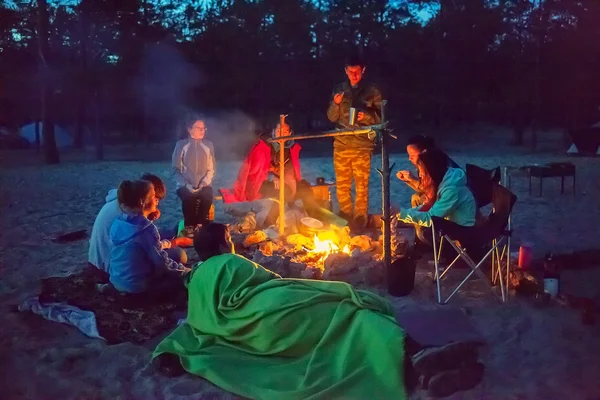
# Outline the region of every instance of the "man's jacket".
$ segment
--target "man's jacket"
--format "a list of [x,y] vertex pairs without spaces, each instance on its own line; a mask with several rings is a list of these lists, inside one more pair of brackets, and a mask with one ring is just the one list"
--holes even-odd
[[[349,82],[345,82],[335,87],[332,95],[327,113],[328,119],[336,124],[336,127],[343,129],[349,128],[349,122],[350,108],[354,107],[356,111],[365,113],[366,117],[360,121],[356,118],[355,126],[365,126],[381,123],[381,111],[382,97],[380,92],[374,85],[360,81],[356,87],[352,87]],[[334,142],[334,148],[341,150],[347,149],[372,151],[374,147],[374,142],[365,134],[354,136],[343,136],[335,137]],[[342,101],[339,105],[335,104],[333,100],[334,95],[343,92],[344,94]]]

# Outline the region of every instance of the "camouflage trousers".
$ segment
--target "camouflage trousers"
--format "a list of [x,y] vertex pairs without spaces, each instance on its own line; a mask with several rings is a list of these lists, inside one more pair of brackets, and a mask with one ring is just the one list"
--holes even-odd
[[[369,181],[371,165],[371,152],[367,150],[342,150],[334,149],[334,168],[336,179],[336,191],[337,199],[339,204],[340,212],[350,217],[367,217],[369,193]],[[355,184],[356,199],[354,210],[353,209],[351,189],[353,179]]]

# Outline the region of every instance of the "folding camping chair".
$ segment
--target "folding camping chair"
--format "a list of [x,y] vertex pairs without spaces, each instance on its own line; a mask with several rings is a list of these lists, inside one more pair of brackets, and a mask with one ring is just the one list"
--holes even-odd
[[[446,304],[470,278],[473,274],[477,274],[487,285],[496,297],[505,302],[508,296],[510,267],[511,215],[513,207],[518,198],[498,181],[494,181],[495,173],[491,181],[470,185],[479,208],[492,203],[493,210],[481,226],[465,227],[439,217],[432,217],[432,238],[434,257],[434,279],[436,283],[438,300],[439,304]],[[441,280],[452,267],[461,259],[469,266],[471,270],[446,299],[442,301],[441,286]],[[445,241],[457,252],[458,256],[440,273],[439,262],[442,247]],[[484,263],[491,256],[491,282],[481,268]],[[475,258],[481,248],[491,242],[491,248],[480,258]],[[500,284],[500,296],[496,293],[492,284]],[[437,240],[438,236],[440,241],[438,248]]]

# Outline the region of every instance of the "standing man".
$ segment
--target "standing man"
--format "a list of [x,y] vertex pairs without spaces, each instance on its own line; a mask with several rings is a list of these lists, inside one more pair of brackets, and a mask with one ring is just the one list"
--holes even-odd
[[[334,167],[336,178],[336,191],[341,217],[350,221],[358,228],[366,227],[368,207],[368,195],[371,158],[375,143],[365,134],[353,136],[340,136],[334,138]],[[366,126],[380,123],[382,97],[380,92],[374,85],[363,82],[363,78],[366,67],[360,57],[355,55],[348,58],[345,64],[345,70],[348,80],[340,84],[334,89],[327,114],[329,120],[335,123],[338,128],[346,129],[351,128],[349,121],[350,108],[355,108],[357,112],[356,119],[354,126]],[[353,178],[355,183],[356,197],[354,211],[352,202],[351,191]]]

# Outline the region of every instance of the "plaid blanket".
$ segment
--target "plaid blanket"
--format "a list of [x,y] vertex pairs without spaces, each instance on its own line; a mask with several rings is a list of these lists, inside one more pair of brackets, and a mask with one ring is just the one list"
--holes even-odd
[[183,292],[176,300],[162,303],[157,303],[149,297],[134,296],[117,293],[101,293],[96,290],[96,284],[104,282],[93,267],[86,267],[83,271],[63,277],[50,277],[41,279],[41,292],[39,298],[40,303],[47,303],[62,302],[95,313],[98,330],[101,336],[105,338],[110,345],[125,342],[140,344],[175,326],[174,311],[187,309],[187,293]]

